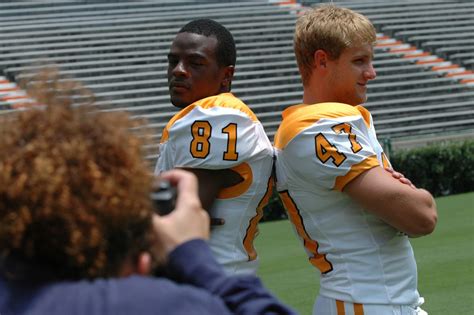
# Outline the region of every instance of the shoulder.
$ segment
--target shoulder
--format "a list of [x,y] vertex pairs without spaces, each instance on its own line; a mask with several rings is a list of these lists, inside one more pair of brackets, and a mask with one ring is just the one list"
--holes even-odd
[[217,95],[208,97],[197,101],[180,111],[173,119],[178,120],[199,112],[203,115],[213,116],[216,115],[237,115],[245,117],[253,121],[258,121],[257,117],[249,107],[242,101],[231,93],[222,93]]
[[282,113],[283,119],[281,124],[275,137],[275,147],[279,149],[283,148],[296,137],[300,135],[309,128],[314,126],[318,127],[328,123],[338,123],[358,121],[362,122],[368,129],[370,125],[370,114],[366,109],[361,106],[353,106],[341,103],[328,102],[309,105],[296,105],[288,108]]
[[231,93],[221,93],[221,94],[205,98],[195,102],[183,109],[173,116],[164,129],[161,142],[167,141],[171,133],[178,135],[182,132],[187,132],[190,126],[196,123],[198,124],[203,123],[211,126],[208,128],[217,127],[221,128],[231,123],[235,123],[242,127],[250,126],[259,122],[257,117],[247,105]]
[[253,112],[243,101],[236,97],[231,93],[222,93],[217,95],[205,98],[198,101],[191,105],[196,105],[194,106],[206,109],[217,109],[215,110],[224,109],[230,109],[235,110],[241,113],[247,115],[251,119],[256,121],[258,120],[256,116]]

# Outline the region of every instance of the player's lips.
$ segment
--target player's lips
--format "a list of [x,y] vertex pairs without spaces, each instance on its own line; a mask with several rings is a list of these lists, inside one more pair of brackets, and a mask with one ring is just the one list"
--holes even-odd
[[175,92],[183,92],[190,89],[190,86],[184,82],[180,82],[172,81],[169,85],[171,90]]

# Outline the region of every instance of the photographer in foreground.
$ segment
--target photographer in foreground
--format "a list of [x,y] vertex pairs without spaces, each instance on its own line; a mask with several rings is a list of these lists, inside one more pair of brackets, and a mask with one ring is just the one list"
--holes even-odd
[[[99,112],[89,105],[73,106],[73,99],[79,99],[74,91],[81,91],[73,83],[60,83],[54,73],[46,72],[30,84],[30,95],[46,106],[0,116],[0,314],[102,314],[294,314],[291,310],[277,301],[254,276],[226,276],[213,258],[205,241],[209,234],[209,217],[201,207],[197,192],[197,181],[193,174],[177,170],[168,172],[161,176],[177,187],[178,196],[175,210],[167,216],[156,216],[150,197],[154,181],[142,157],[143,142],[129,130],[138,125],[124,114]],[[165,261],[171,278],[155,278],[148,276],[158,261]]]

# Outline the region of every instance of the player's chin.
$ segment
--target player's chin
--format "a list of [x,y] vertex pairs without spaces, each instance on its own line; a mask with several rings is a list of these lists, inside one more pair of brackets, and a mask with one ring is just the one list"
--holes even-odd
[[360,85],[358,88],[357,92],[357,96],[363,101],[366,101],[367,97],[367,86],[365,85]]
[[174,106],[179,108],[183,108],[187,106],[191,103],[186,97],[179,96],[171,94],[170,97],[171,102]]
[[356,96],[355,94],[355,98],[356,98],[354,103],[357,104],[362,104],[366,102],[367,100],[367,94],[364,92],[359,92],[359,94],[358,92]]

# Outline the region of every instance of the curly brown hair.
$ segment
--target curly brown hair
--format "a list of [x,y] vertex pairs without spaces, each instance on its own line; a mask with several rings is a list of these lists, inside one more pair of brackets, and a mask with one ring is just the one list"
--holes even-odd
[[152,207],[149,197],[152,184],[151,172],[143,157],[143,142],[141,137],[130,130],[143,122],[131,120],[127,114],[115,112],[100,112],[93,105],[93,98],[76,82],[60,80],[56,71],[46,70],[36,75],[27,85],[27,93],[43,106],[0,116],[0,257],[4,262],[14,257],[32,266],[46,266],[59,279],[78,279],[116,276],[126,258],[149,247],[151,226]]

